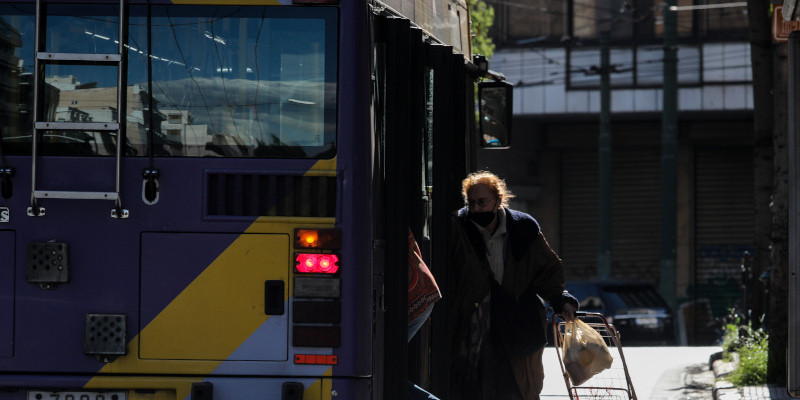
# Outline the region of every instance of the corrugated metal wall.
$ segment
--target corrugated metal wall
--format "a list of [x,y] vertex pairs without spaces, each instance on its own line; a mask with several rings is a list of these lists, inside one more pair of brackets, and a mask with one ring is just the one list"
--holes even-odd
[[612,254],[614,258],[613,273],[615,277],[642,280],[657,284],[660,273],[661,230],[661,173],[660,148],[648,147],[622,151],[613,159],[612,192]]
[[566,280],[584,279],[596,276],[596,259],[598,243],[597,233],[598,219],[597,210],[598,178],[597,174],[598,162],[596,149],[563,149],[561,153],[561,241],[560,257],[564,260]]
[[727,313],[727,309],[737,304],[741,277],[741,258],[744,251],[753,252],[755,215],[753,166],[752,151],[751,147],[697,147],[695,151],[695,256],[696,260],[694,298],[709,298],[714,316],[721,316]]
[[[650,281],[655,283],[659,274],[660,239],[660,153],[657,147],[614,148],[612,159],[612,277]],[[598,240],[598,218],[597,213],[598,179],[597,175],[598,165],[597,152],[593,149],[563,149],[561,158],[562,164],[561,200],[562,204],[561,255],[567,267],[567,279],[583,279],[596,277],[596,260]]]

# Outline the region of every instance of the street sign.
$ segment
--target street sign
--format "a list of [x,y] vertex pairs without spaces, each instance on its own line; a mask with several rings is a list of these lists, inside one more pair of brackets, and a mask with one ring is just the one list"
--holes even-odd
[[774,8],[772,19],[772,38],[773,42],[787,42],[789,35],[792,31],[800,31],[800,20],[785,20],[783,17],[783,6],[777,5]]

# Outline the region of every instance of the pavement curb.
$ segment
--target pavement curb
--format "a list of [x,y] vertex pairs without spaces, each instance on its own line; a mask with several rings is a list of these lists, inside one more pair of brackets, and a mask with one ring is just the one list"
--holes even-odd
[[712,391],[714,400],[788,400],[793,399],[788,393],[785,387],[776,385],[766,385],[737,387],[725,379],[738,365],[738,355],[734,354],[731,361],[722,361],[722,353],[716,353],[711,356],[709,361],[710,367],[714,373],[715,380]]

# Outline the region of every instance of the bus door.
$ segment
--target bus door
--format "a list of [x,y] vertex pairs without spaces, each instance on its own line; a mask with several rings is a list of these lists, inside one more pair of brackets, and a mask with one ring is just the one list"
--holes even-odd
[[467,169],[469,138],[467,125],[468,94],[473,82],[466,72],[463,55],[454,53],[452,47],[424,40],[422,31],[401,18],[380,17],[377,25],[376,54],[376,128],[378,136],[378,154],[385,177],[381,197],[385,202],[383,225],[386,239],[385,283],[384,360],[376,363],[384,378],[383,393],[386,398],[399,398],[398,393],[405,393],[406,378],[424,387],[433,387],[434,394],[446,397],[449,343],[446,319],[447,298],[435,304],[432,327],[421,329],[408,346],[406,313],[407,305],[407,258],[406,235],[410,227],[423,250],[423,257],[431,269],[443,293],[447,292],[448,272],[446,268],[449,214],[462,204],[459,184]]
[[463,54],[453,53],[451,46],[430,44],[426,49],[426,60],[432,75],[432,162],[433,191],[432,195],[431,238],[431,269],[444,296],[436,305],[433,311],[428,339],[429,375],[431,391],[441,398],[448,398],[451,360],[450,356],[452,328],[448,322],[452,300],[446,293],[451,293],[451,278],[452,272],[449,268],[449,257],[450,219],[454,211],[464,205],[461,193],[461,181],[472,169],[475,136],[471,118],[473,107],[473,94],[474,78],[468,73]]
[[383,355],[375,359],[375,383],[377,391],[384,398],[405,398],[408,374],[407,329],[407,306],[408,232],[419,227],[421,161],[419,152],[424,105],[422,97],[423,84],[420,51],[422,44],[421,31],[412,28],[408,19],[378,16],[375,24],[376,94],[376,131],[380,163],[378,175],[382,177],[373,203],[385,205],[375,220],[377,234],[385,239],[384,268],[384,312],[378,337],[383,339],[376,343],[375,354]]

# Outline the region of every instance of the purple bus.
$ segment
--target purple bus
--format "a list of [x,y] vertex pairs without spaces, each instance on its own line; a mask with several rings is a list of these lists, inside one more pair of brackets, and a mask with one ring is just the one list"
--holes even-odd
[[488,73],[471,59],[467,3],[447,0],[428,10],[414,9],[414,1],[393,4],[356,0],[39,1],[1,0],[0,5],[0,400],[403,399],[408,378],[444,397],[448,383],[447,297],[437,304],[432,319],[409,345],[406,334],[407,236],[410,227],[446,297],[448,280],[446,247],[449,212],[461,205],[458,188],[484,138],[476,124],[475,83]]

